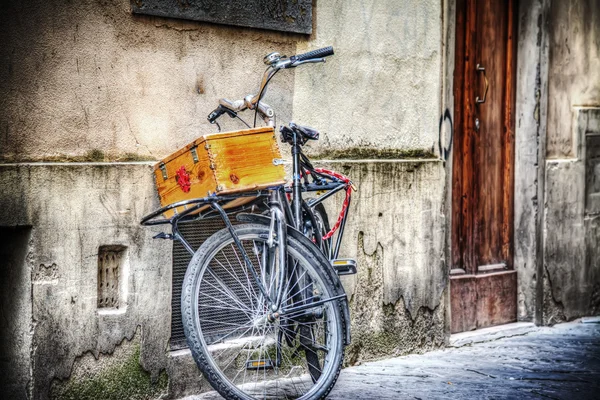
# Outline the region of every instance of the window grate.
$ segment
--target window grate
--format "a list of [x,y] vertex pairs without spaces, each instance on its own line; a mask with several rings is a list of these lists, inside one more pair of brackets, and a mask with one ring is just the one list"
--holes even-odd
[[124,258],[125,247],[121,246],[100,246],[98,254],[98,282],[97,307],[105,309],[118,309],[120,305],[120,284],[122,272],[122,266]]

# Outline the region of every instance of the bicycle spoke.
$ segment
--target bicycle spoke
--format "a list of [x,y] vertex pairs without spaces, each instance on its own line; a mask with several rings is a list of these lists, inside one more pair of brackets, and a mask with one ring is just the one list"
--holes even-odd
[[[252,311],[247,307],[246,307],[244,303],[219,279],[216,278],[214,274],[213,275],[211,271],[211,275],[215,277],[215,279],[220,285],[223,289],[223,290],[220,289],[207,280],[206,283],[216,290],[223,294],[227,296],[244,309],[248,311]],[[206,269],[209,271],[210,273],[210,269]],[[215,299],[214,296],[213,299]]]
[[[243,289],[247,296],[250,301],[252,300],[254,294],[254,298],[256,295],[256,293],[250,293],[250,291],[246,289],[240,280],[236,272],[235,274],[235,269],[229,263],[229,265],[233,271],[234,271],[235,275],[231,273],[229,269],[216,258],[214,260],[221,266],[223,270],[229,274],[239,285],[239,287]],[[253,288],[251,288],[252,290],[253,292]]]

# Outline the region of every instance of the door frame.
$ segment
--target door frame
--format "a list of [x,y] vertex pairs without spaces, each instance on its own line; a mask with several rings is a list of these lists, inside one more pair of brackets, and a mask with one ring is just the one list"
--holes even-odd
[[[544,209],[547,111],[548,99],[549,33],[549,20],[551,0],[518,0],[515,6],[517,38],[516,43],[515,108],[514,142],[515,146],[514,166],[513,257],[513,267],[519,276],[517,292],[517,321],[532,321],[539,325],[542,323],[543,283],[544,270],[543,265],[543,233]],[[444,162],[445,174],[445,214],[446,220],[445,255],[448,286],[452,256],[452,179],[453,149],[454,82],[456,31],[456,12],[457,0],[444,0],[442,12],[443,27],[442,60],[442,77],[439,143],[440,156]],[[444,299],[446,332],[450,330],[451,315],[450,310],[450,291],[446,290]]]

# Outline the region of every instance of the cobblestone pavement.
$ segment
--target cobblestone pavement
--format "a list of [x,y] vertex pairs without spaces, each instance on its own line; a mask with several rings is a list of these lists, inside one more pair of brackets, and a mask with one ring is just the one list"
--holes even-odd
[[[368,363],[343,369],[335,387],[328,398],[332,400],[377,399],[544,399],[600,399],[600,323],[586,324],[573,322],[550,327],[536,328],[526,334],[455,348],[449,348],[418,355],[412,355]],[[189,396],[182,400],[198,400],[198,396]]]
[[420,355],[413,355],[364,364],[360,366],[344,369],[329,399],[537,399],[600,399],[600,324],[567,323],[538,329],[528,334],[457,348],[435,351]]

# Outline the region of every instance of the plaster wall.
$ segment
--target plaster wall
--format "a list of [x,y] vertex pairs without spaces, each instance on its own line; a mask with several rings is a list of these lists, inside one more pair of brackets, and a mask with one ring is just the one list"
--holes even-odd
[[[0,159],[11,161],[81,159],[120,160],[161,158],[202,134],[216,131],[205,119],[220,97],[235,99],[256,90],[263,69],[262,56],[274,50],[289,55],[332,44],[337,52],[325,65],[313,65],[279,73],[264,100],[277,110],[279,123],[292,119],[320,128],[322,139],[309,151],[321,154],[363,148],[376,153],[380,149],[437,151],[442,86],[441,71],[442,4],[438,1],[316,1],[314,35],[306,36],[130,14],[129,0],[82,1],[66,4],[57,0],[43,1],[1,2],[0,11]],[[32,226],[25,251],[25,274],[16,280],[24,290],[22,306],[30,313],[20,314],[15,333],[24,339],[20,354],[24,379],[14,389],[39,400],[68,391],[73,377],[83,381],[139,358],[141,368],[130,375],[149,382],[155,395],[178,397],[208,389],[187,352],[169,353],[171,285],[171,243],[150,240],[157,230],[138,226],[141,215],[157,207],[150,163],[114,163],[14,164],[0,166],[0,226]],[[347,350],[349,363],[441,346],[444,342],[444,292],[446,285],[443,257],[444,165],[438,160],[398,161],[354,160],[325,163],[352,177],[359,189],[353,200],[342,256],[357,257],[359,274],[344,281],[352,302],[353,346]],[[98,248],[104,245],[126,246],[127,292],[124,309],[111,313],[97,312]],[[223,130],[242,128],[237,121],[223,118]],[[340,211],[331,205],[331,219]],[[166,389],[163,385],[165,372],[169,379]],[[444,147],[451,148],[451,134]]]
[[515,137],[514,230],[514,266],[518,274],[518,288],[517,319],[523,321],[532,321],[538,319],[540,309],[538,303],[538,285],[541,281],[543,258],[542,232],[543,204],[544,184],[544,167],[546,150],[545,143],[546,115],[548,96],[547,82],[548,60],[548,31],[549,0],[525,0],[519,2],[518,32]]
[[[445,177],[442,162],[438,160],[404,161],[341,161],[335,162],[323,161],[324,165],[351,177],[358,189],[353,195],[349,210],[350,216],[344,234],[340,256],[356,259],[358,264],[358,274],[341,278],[350,299],[353,339],[346,356],[349,363],[431,349],[445,344],[444,318],[445,308],[443,298],[447,283],[447,273],[444,261],[444,194],[442,189]],[[331,225],[335,222],[342,198],[327,204]]]
[[550,324],[600,312],[600,266],[598,262],[598,250],[600,243],[598,220],[600,209],[596,205],[596,199],[600,190],[596,182],[600,180],[599,153],[600,128],[600,26],[596,23],[600,18],[600,4],[596,1],[579,0],[568,2],[552,2],[550,15],[549,46],[547,149],[544,220],[543,321]]
[[[16,398],[24,398],[27,393],[34,399],[47,399],[53,381],[70,377],[75,359],[89,353],[96,357],[112,353],[125,339],[131,340],[136,336],[141,345],[139,363],[155,380],[166,367],[166,346],[169,338],[171,275],[170,243],[150,239],[157,231],[139,226],[140,217],[157,203],[151,176],[151,166],[147,164],[72,164],[20,164],[0,166],[0,187],[12,189],[0,192],[0,226],[31,226],[30,238],[19,252],[25,252],[26,265],[12,270],[11,276],[27,276],[17,295],[23,295],[23,309],[32,311],[23,315],[16,312],[6,316],[12,321],[20,320],[29,315],[28,323],[19,325],[10,333],[11,341],[20,340],[24,346],[19,350],[31,360],[22,379],[29,386],[21,387]],[[127,248],[121,283],[128,293],[117,310],[97,309],[98,279],[98,249],[104,245],[121,245]],[[13,357],[14,362],[19,362],[19,357]]]
[[[158,206],[151,174],[151,163],[44,163],[40,164],[5,164],[0,166],[0,186],[14,189],[0,194],[0,226],[32,226],[20,252],[26,261],[24,268],[14,268],[12,273],[26,278],[19,280],[22,297],[21,308],[32,312],[9,316],[16,327],[8,339],[22,341],[23,346],[13,358],[23,357],[22,379],[10,389],[16,399],[25,398],[28,392],[33,399],[66,398],[76,392],[80,399],[93,398],[99,389],[117,391],[119,384],[108,384],[118,377],[134,379],[136,385],[145,389],[131,398],[165,395],[174,398],[207,390],[209,386],[201,379],[188,351],[169,352],[172,259],[170,242],[150,239],[161,229],[138,226],[138,222],[143,215]],[[357,258],[359,274],[343,279],[351,304],[353,341],[347,352],[347,363],[441,347],[445,342],[443,297],[446,281],[443,264],[443,196],[439,188],[444,179],[442,163],[435,160],[423,161],[343,161],[324,164],[352,177],[358,189],[353,198],[341,256]],[[126,272],[122,281],[128,293],[118,310],[97,309],[98,285],[98,249],[106,244],[126,246]],[[340,202],[330,201],[328,207],[332,220],[339,212]],[[0,388],[7,394],[8,386]]]
[[574,1],[552,1],[550,19],[550,55],[550,67],[548,77],[548,107],[547,150],[549,159],[572,158],[577,156],[577,139],[574,134],[572,106],[597,106],[600,102],[600,27],[597,23],[600,19],[600,3],[595,0],[576,0]]
[[[238,99],[257,90],[264,67],[262,57],[275,49],[284,54],[294,54],[299,35],[131,14],[129,0],[83,1],[65,3],[57,0],[45,1],[26,0],[22,1],[2,1],[0,10],[0,159],[18,161],[84,156],[92,150],[97,150],[95,158],[115,160],[130,159],[160,159],[202,134],[217,132],[206,120],[208,113],[217,106],[219,97]],[[277,109],[281,120],[288,120],[291,114],[293,76],[293,72],[280,74],[272,83],[265,101]],[[241,123],[223,117],[223,129],[241,129]]]
[[[65,5],[57,1],[40,2],[29,0],[3,2],[0,14],[0,35],[3,45],[0,51],[0,158],[14,161],[82,157],[94,149],[99,160],[159,159],[202,134],[215,132],[205,118],[221,97],[237,99],[256,90],[263,70],[262,56],[274,50],[289,55],[328,45],[334,45],[337,55],[328,59],[328,65],[312,65],[280,73],[272,82],[265,100],[276,109],[279,123],[294,119],[320,128],[323,132],[320,149],[371,148],[433,149],[436,145],[441,83],[441,2],[408,0],[379,2],[353,1],[316,2],[314,35],[308,36],[131,14],[129,0],[85,1]],[[243,128],[238,121],[222,118],[224,130]]]
[[600,236],[600,172],[600,108],[577,108],[573,110],[576,117],[574,123],[577,144],[576,157],[571,159],[549,160],[546,165],[546,197],[544,281],[544,323],[551,324],[588,315],[596,315],[600,310],[600,264],[599,260]]
[[396,1],[337,0],[333,1],[318,1],[316,7],[316,28],[310,40],[297,42],[296,52],[300,53],[313,48],[333,45],[337,55],[327,60],[327,64],[297,68],[294,84],[293,115],[294,121],[319,128],[322,134],[320,142],[314,144],[312,152],[320,154],[352,148],[401,149],[426,149],[432,152],[437,148],[439,115],[441,107],[442,29],[442,2],[435,0],[422,1],[412,0]]

